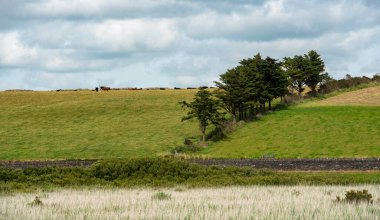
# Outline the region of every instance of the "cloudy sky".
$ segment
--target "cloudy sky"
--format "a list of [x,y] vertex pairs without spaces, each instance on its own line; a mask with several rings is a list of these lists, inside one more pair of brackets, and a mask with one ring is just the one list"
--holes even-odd
[[317,50],[325,61],[329,73],[336,78],[341,78],[348,73],[352,75],[371,75],[380,71],[380,1],[370,0],[312,0],[308,1],[300,0],[193,0],[59,0],[0,0],[0,90],[13,89],[37,89],[42,90],[72,88],[93,88],[100,85],[106,85],[114,87],[190,86],[209,85],[229,68],[233,67],[243,58],[251,57],[258,52],[265,56],[281,59],[286,56],[306,53],[311,49]]

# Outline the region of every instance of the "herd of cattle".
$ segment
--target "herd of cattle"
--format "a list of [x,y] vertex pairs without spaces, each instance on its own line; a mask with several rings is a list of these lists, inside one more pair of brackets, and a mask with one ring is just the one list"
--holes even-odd
[[[207,88],[215,88],[213,87],[202,86],[200,87],[188,87],[184,88],[176,87],[172,88],[162,87],[158,87],[140,88],[133,87],[121,88],[113,88],[106,86],[98,86],[100,87],[95,87],[95,89],[91,91],[101,92],[99,91],[121,90],[168,90],[172,89],[177,90],[186,89],[190,89]],[[58,89],[57,92],[62,91],[75,91],[88,90],[86,89],[82,89],[68,90]]]

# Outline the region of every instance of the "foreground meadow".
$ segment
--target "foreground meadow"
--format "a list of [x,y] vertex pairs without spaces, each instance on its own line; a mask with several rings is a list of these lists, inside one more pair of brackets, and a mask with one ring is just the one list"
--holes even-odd
[[[189,189],[185,188],[157,189],[122,189],[106,190],[102,189],[92,190],[67,190],[26,194],[14,194],[0,197],[0,218],[9,220],[16,219],[378,219],[380,215],[380,185],[361,185],[359,186],[269,186],[212,188]],[[367,189],[373,196],[373,203],[356,203],[336,202],[336,196],[344,197],[345,192],[352,189],[360,190]],[[42,202],[41,206],[31,203],[37,195]]]

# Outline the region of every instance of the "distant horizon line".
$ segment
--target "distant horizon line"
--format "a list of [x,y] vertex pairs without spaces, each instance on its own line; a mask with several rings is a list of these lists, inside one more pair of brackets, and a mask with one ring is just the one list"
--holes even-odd
[[[96,87],[100,88],[102,86],[111,88],[111,90],[155,90],[174,89],[172,90],[179,89],[195,89],[203,87],[211,88],[215,88],[217,86],[208,86],[204,85],[196,86],[185,86],[181,87],[173,86],[175,87],[169,86],[159,86],[139,87],[116,87],[101,85],[90,88],[80,88],[82,87],[77,88],[73,88],[55,89],[21,89],[17,88],[11,89],[0,89],[0,92],[13,91],[80,91],[91,90],[89,91],[95,90]],[[347,75],[349,75],[354,78],[357,77],[365,77],[372,78],[377,75],[380,75],[380,71],[376,73],[370,74],[366,74],[359,76],[351,76],[351,74],[347,74],[343,77],[339,79],[332,78],[335,80],[338,80],[345,79]],[[371,75],[373,76],[368,76]]]

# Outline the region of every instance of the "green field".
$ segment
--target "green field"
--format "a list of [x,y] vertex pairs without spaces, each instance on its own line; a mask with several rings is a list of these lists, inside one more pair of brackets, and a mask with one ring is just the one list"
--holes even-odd
[[[186,137],[197,137],[199,133],[196,121],[181,122],[181,118],[185,113],[177,102],[191,99],[197,90],[157,90],[151,91],[143,90],[141,91],[114,91],[97,93],[92,91],[62,92],[0,92],[0,160],[64,159],[70,159],[152,157],[167,153],[176,146],[182,144]],[[247,123],[241,128],[230,134],[228,138],[219,142],[212,143],[195,156],[230,158],[261,157],[293,158],[300,157],[380,157],[380,104],[369,106],[350,106],[327,104],[313,104],[309,102],[270,113],[252,122]]]
[[302,158],[329,157],[371,157],[380,156],[380,107],[354,106],[338,106],[304,107],[300,105],[283,110],[271,113],[251,123],[247,123],[244,127],[236,131],[225,140],[212,144],[208,148],[203,150],[202,154],[205,154],[211,157],[227,157],[231,158],[258,157]]
[[181,118],[184,113],[178,102],[182,100],[190,100],[197,91],[193,90],[166,90],[144,91],[120,91],[98,92],[88,91],[66,92],[0,92],[0,160],[58,159],[77,158],[143,157],[155,156],[168,151],[175,146],[183,143],[184,138],[198,134],[197,122],[190,122],[182,123]]

